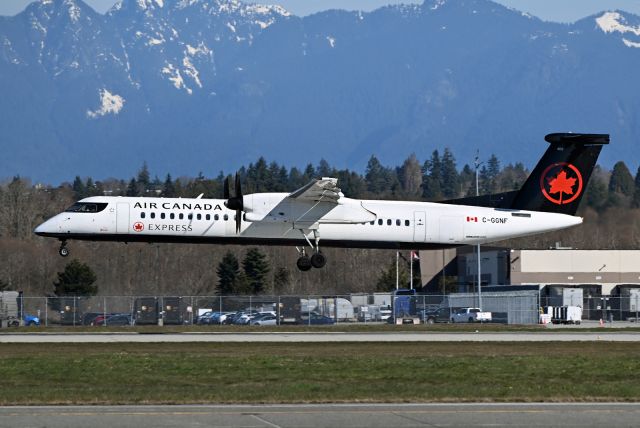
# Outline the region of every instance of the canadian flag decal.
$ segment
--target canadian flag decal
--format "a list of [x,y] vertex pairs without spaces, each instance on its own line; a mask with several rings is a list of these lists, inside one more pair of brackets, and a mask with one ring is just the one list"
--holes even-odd
[[467,216],[466,219],[467,222],[478,222],[478,217],[473,217]]

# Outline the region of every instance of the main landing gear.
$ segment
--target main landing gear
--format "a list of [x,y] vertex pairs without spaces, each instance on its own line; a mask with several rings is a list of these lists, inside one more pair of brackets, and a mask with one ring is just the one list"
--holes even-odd
[[67,257],[69,254],[70,253],[68,248],[66,246],[67,242],[63,240],[61,243],[59,250],[59,252],[60,256],[65,257]]
[[300,271],[308,271],[312,268],[323,268],[326,264],[327,260],[323,253],[319,250],[319,237],[317,231],[313,230],[315,245],[311,243],[309,239],[306,235],[303,230],[300,230],[308,244],[313,249],[313,253],[309,258],[304,247],[300,248],[296,247],[300,256],[297,261],[297,266]]

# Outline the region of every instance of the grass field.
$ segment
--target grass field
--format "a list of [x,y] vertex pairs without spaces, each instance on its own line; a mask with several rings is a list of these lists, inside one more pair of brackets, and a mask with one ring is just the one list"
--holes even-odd
[[137,403],[257,403],[500,401],[640,401],[640,343],[564,343],[344,343],[254,344],[248,343],[124,344],[3,344],[0,348],[0,404],[114,404]]

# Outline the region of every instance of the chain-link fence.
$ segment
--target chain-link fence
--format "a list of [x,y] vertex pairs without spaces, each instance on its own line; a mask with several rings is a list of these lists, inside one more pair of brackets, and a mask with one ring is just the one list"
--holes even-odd
[[[88,326],[117,325],[282,325],[291,324],[324,325],[347,323],[426,323],[451,322],[459,308],[480,306],[478,296],[472,293],[460,293],[445,295],[420,295],[405,293],[380,293],[331,296],[298,295],[260,296],[105,296],[83,297],[20,297],[19,312],[24,324],[36,323],[35,318],[40,325]],[[580,308],[581,320],[638,321],[640,314],[640,293],[624,296],[585,296],[578,301],[564,302],[549,296],[540,295],[537,291],[517,291],[513,292],[482,292],[482,310],[491,313],[492,322],[508,324],[539,324],[541,313],[551,313],[547,307],[575,306]],[[553,321],[562,322],[568,320],[554,319]]]

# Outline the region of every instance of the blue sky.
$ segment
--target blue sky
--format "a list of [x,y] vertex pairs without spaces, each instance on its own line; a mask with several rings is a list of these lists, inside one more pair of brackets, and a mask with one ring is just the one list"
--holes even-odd
[[[640,0],[497,0],[497,2],[531,14],[545,20],[563,22],[572,22],[589,15],[605,10],[620,9],[640,15]],[[407,0],[251,0],[250,2],[270,4],[280,4],[288,10],[297,15],[304,15],[328,9],[372,10],[381,6],[392,3],[422,3],[422,0],[417,1]],[[0,15],[13,15],[24,9],[31,0],[0,0]],[[117,0],[84,0],[99,12],[106,12]]]

